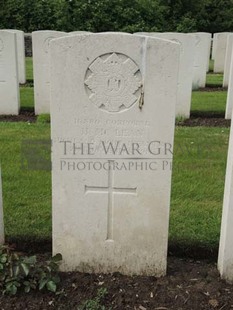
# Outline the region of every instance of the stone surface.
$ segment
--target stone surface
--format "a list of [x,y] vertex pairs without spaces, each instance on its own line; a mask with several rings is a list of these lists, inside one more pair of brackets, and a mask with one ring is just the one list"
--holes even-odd
[[230,66],[229,79],[228,88],[227,97],[226,108],[225,115],[225,119],[230,119],[232,118],[233,106],[233,58],[232,56]]
[[227,40],[226,53],[224,69],[223,87],[228,87],[229,79],[230,75],[231,61],[233,50],[233,34],[229,34]]
[[17,66],[16,39],[16,34],[8,31],[0,30],[0,115],[18,115],[20,106],[19,97],[19,87]]
[[172,159],[171,150],[173,142],[176,98],[177,92],[179,52],[179,45],[174,42],[147,37],[115,33],[96,34],[72,36],[51,41],[51,121],[53,148],[52,152],[53,206],[53,253],[61,253],[63,257],[62,270],[79,270],[85,272],[120,272],[124,274],[145,274],[159,276],[164,275],[166,270],[171,174],[170,166]]
[[227,38],[230,33],[229,32],[225,32],[223,33],[218,33],[216,37],[216,42],[214,64],[214,72],[217,73],[222,73],[224,72],[224,68],[225,62],[226,52]]
[[19,83],[21,84],[25,84],[26,82],[26,73],[25,54],[25,47],[24,36],[24,32],[20,30],[10,29],[5,29],[8,31],[12,32],[16,34],[17,50],[17,59],[18,71],[18,75]]
[[211,59],[214,60],[216,51],[216,45],[218,33],[214,33],[213,35],[212,42],[212,48]]
[[49,44],[52,39],[68,35],[68,34],[64,32],[52,31],[46,30],[48,31],[38,31],[32,32],[33,54],[33,64],[34,86],[34,91],[35,113],[37,115],[50,113],[50,61],[49,48]]
[[182,117],[189,118],[190,116],[191,103],[192,89],[192,78],[193,72],[194,56],[193,51],[195,47],[195,38],[186,34],[178,33],[159,33],[155,32],[147,33],[139,33],[139,34],[156,37],[174,41],[180,44],[180,54],[179,69],[178,86],[177,99],[176,112],[176,116],[180,116]]
[[225,182],[224,196],[222,217],[221,230],[219,250],[218,264],[218,268],[220,272],[221,277],[229,282],[233,282],[233,224],[232,226],[233,220],[233,123],[232,121],[231,126],[229,144],[227,164]]
[[4,223],[3,210],[3,206],[2,189],[2,181],[1,170],[1,166],[0,168],[0,244],[4,244],[5,240],[4,229]]
[[195,37],[196,42],[195,45],[194,60],[193,81],[193,87],[194,91],[196,89],[205,87],[206,83],[206,74],[209,61],[206,59],[209,59],[210,48],[211,34],[209,33],[190,33],[190,35]]
[[210,33],[205,33],[206,35],[206,53],[207,61],[206,68],[206,72],[209,72],[209,65],[211,57],[211,50],[212,38],[212,34]]

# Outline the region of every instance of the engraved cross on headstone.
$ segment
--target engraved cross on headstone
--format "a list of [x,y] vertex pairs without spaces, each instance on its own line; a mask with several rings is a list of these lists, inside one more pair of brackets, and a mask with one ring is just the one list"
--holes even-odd
[[109,161],[108,178],[108,186],[105,187],[101,186],[89,186],[85,185],[85,193],[91,193],[89,192],[96,193],[103,193],[108,194],[108,205],[107,226],[107,236],[106,240],[108,241],[112,241],[113,239],[113,222],[114,202],[114,194],[127,194],[136,195],[136,191],[137,189],[136,187],[132,188],[127,188],[115,187],[114,184],[114,172],[110,164],[114,161]]

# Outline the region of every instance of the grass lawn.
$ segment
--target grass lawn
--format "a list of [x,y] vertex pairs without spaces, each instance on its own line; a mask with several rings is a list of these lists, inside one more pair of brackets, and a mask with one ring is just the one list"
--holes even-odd
[[28,171],[21,169],[21,141],[24,139],[49,139],[49,126],[41,124],[13,123],[2,123],[0,125],[0,141],[1,145],[0,152],[0,159],[2,168],[4,208],[6,236],[11,240],[20,239],[26,241],[33,239],[43,239],[50,238],[51,234],[51,195],[50,172],[44,171]]
[[33,68],[32,57],[26,57],[26,79],[29,80],[33,80]]
[[20,87],[20,96],[21,108],[26,109],[30,109],[34,108],[34,88],[32,87],[26,87],[22,86],[24,87]]
[[206,84],[207,88],[208,86],[211,87],[222,87],[223,81],[223,74],[213,73],[208,73],[207,75]]
[[210,112],[215,113],[213,112],[221,113],[225,113],[226,102],[227,98],[227,91],[216,91],[212,92],[194,91],[192,94],[192,99],[191,112]]
[[229,129],[196,127],[191,128],[187,127],[176,127],[172,188],[170,228],[170,242],[186,245],[191,247],[196,244],[204,246],[207,248],[218,247],[218,242],[220,230],[221,213],[225,175],[225,171],[228,142]]
[[[217,246],[219,234],[224,181],[227,148],[229,129],[197,127],[190,128],[186,127],[176,127],[174,161],[174,169],[172,187],[171,216],[170,225],[170,241],[178,244],[184,242],[190,247],[195,243],[204,245],[208,247]],[[0,158],[2,166],[4,205],[6,235],[8,240],[27,242],[33,240],[37,241],[51,239],[51,176],[49,171],[29,171],[21,169],[21,139],[49,139],[50,128],[49,124],[5,123],[0,124],[1,139]]]

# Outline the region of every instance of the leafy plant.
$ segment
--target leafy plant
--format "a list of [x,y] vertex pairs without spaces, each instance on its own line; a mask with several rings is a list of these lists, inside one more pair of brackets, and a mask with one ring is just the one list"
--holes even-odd
[[56,292],[57,288],[57,284],[61,281],[58,275],[59,262],[63,259],[62,258],[61,254],[57,254],[48,261],[44,262],[39,262],[36,256],[27,257],[14,252],[13,249],[7,246],[2,246],[0,249],[0,287],[5,294],[15,295],[21,287],[23,288],[25,293],[28,293],[32,290],[39,290],[46,289],[52,292]]
[[[106,296],[107,292],[107,290],[106,288],[102,288],[97,291],[97,296],[93,299],[87,300],[82,306],[77,309],[80,310],[107,310],[105,306],[103,305],[101,305],[102,299]],[[111,310],[110,308],[109,310]]]

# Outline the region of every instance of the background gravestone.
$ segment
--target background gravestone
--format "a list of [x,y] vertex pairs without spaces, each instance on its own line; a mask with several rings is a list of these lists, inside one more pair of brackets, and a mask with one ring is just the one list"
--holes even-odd
[[18,115],[20,106],[19,95],[19,87],[17,66],[16,41],[16,37],[15,33],[7,31],[0,30],[0,115]]
[[194,34],[202,36],[205,43],[204,45],[205,47],[206,63],[206,72],[210,71],[209,70],[209,63],[211,51],[211,47],[212,35],[211,33],[203,32],[197,32]]
[[195,38],[186,34],[178,33],[157,33],[151,32],[153,33],[142,33],[145,35],[149,35],[160,38],[164,39],[171,40],[180,44],[180,52],[179,71],[178,82],[177,99],[176,112],[176,116],[179,116],[189,118],[190,116],[191,103],[192,91],[192,78],[193,72],[194,56],[193,52],[195,45]]
[[214,60],[216,51],[216,46],[218,33],[214,33],[213,35],[212,42],[212,48],[211,59]]
[[225,59],[224,72],[223,83],[223,87],[227,87],[229,82],[230,74],[231,62],[233,50],[233,34],[229,34],[227,38],[226,55]]
[[[179,45],[174,42],[147,37],[127,34],[102,33],[96,34],[72,36],[51,41],[51,121],[53,148],[52,152],[53,178],[53,253],[61,253],[63,257],[62,270],[79,270],[85,272],[120,272],[126,274],[144,274],[160,276],[165,274],[166,268],[171,178],[170,166],[172,159],[171,152],[165,150],[168,145],[170,149],[173,142],[179,56]],[[115,146],[119,144],[121,149],[114,152],[111,148],[106,152],[110,142]],[[139,152],[125,151],[133,145],[138,145]],[[154,152],[148,152],[148,146],[152,140]],[[63,150],[66,143],[67,149]]]
[[230,33],[229,32],[225,32],[223,33],[218,33],[216,37],[216,41],[214,64],[214,72],[217,73],[222,73],[224,72],[224,68],[225,62],[226,52],[227,38]]
[[211,37],[212,36],[208,33],[191,33],[188,35],[194,36],[196,41],[194,53],[194,58],[193,79],[193,90],[195,90],[199,88],[204,88],[206,84],[206,75],[208,63],[209,63],[207,55],[209,51],[209,41]]
[[229,79],[227,95],[226,109],[225,114],[225,119],[230,119],[232,118],[233,106],[233,57],[231,57],[231,60],[229,74]]
[[19,83],[21,84],[25,84],[26,82],[26,74],[25,55],[25,45],[24,36],[24,32],[20,30],[10,29],[5,29],[8,31],[12,32],[16,34],[17,55],[18,74]]
[[36,31],[32,33],[33,57],[33,64],[34,86],[34,91],[35,113],[37,115],[50,113],[50,63],[49,48],[49,44],[52,39],[68,35],[64,32],[52,31],[46,30],[48,31]]

